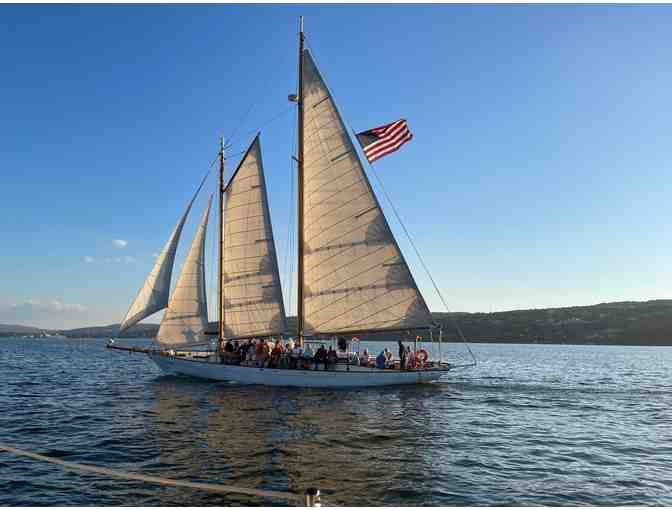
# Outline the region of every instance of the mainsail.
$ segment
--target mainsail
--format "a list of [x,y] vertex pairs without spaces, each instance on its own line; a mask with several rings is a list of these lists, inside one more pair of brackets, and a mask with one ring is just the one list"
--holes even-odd
[[226,202],[224,215],[222,256],[223,260],[223,281],[222,296],[224,323],[224,338],[234,338],[281,334],[286,328],[285,314],[265,184],[259,137],[257,135],[225,188]]
[[172,272],[176,251],[183,228],[192,206],[205,181],[205,177],[190,202],[186,210],[178,222],[169,239],[157,258],[154,266],[141,289],[133,302],[120,326],[119,333],[131,327],[145,318],[166,307],[168,302]]
[[385,218],[331,95],[308,50],[304,50],[302,72],[303,130],[304,134],[302,199],[303,203],[303,334],[309,334],[420,328],[432,325],[431,314],[414,280]]
[[207,339],[204,333],[208,325],[208,321],[204,267],[205,244],[208,220],[212,201],[212,195],[193,241],[180,276],[170,299],[166,313],[160,325],[156,338],[163,345],[178,345],[204,343]]

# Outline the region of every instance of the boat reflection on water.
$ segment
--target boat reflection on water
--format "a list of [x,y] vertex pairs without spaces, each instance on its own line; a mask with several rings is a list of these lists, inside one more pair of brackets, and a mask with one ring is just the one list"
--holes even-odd
[[[443,418],[432,412],[430,402],[447,391],[446,385],[341,391],[217,384],[181,377],[164,376],[157,379],[148,387],[155,405],[154,412],[148,415],[146,428],[149,441],[155,442],[164,476],[245,487],[302,493],[308,487],[319,487],[327,504],[381,504],[386,502],[370,494],[387,494],[391,503],[402,495],[407,505],[426,502],[422,484],[432,472],[432,449],[405,438],[416,436],[405,432],[425,428],[431,433],[433,421],[439,420],[445,435]],[[245,504],[264,503],[245,496],[226,497],[199,493],[189,496],[166,490],[166,504],[176,504],[176,497],[194,504]],[[167,465],[172,467],[169,475],[164,469]],[[285,504],[276,501],[265,504]]]

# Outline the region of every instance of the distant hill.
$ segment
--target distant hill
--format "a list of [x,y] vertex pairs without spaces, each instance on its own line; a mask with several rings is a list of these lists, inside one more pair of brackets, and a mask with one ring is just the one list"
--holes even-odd
[[151,338],[155,337],[158,331],[159,325],[149,323],[147,324],[138,324],[130,328],[119,335],[118,333],[119,324],[115,324],[106,326],[88,327],[59,331],[69,338],[113,338]]
[[44,330],[37,328],[28,326],[18,325],[0,324],[0,336],[12,336],[17,334],[20,335],[26,335],[37,334]]
[[[645,302],[615,302],[587,306],[523,310],[489,313],[433,313],[435,320],[444,326],[444,341],[459,341],[454,323],[458,324],[469,342],[578,344],[663,345],[672,345],[672,300],[654,300]],[[71,338],[115,337],[118,325],[106,326],[81,328],[59,332]],[[121,334],[125,338],[154,337],[158,330],[158,324],[140,324]],[[23,326],[0,325],[0,336],[11,334],[31,334],[42,330]],[[296,317],[288,317],[288,331],[296,331]],[[384,339],[408,338],[406,334],[390,333],[384,335]],[[363,340],[383,339],[382,335],[357,335]],[[216,325],[211,323],[211,329],[215,331]]]
[[472,342],[481,342],[589,344],[650,345],[672,345],[672,300],[654,300],[643,302],[616,302],[585,306],[558,308],[522,310],[492,313],[474,313],[434,314],[435,318],[444,324],[448,339],[453,340],[457,338],[454,327],[451,327],[451,317],[459,324],[465,336]]

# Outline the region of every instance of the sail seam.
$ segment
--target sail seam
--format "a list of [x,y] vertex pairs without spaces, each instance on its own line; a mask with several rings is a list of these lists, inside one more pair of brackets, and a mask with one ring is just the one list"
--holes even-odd
[[[334,288],[334,292],[338,290],[337,287],[342,285],[369,272],[373,269],[378,267],[378,264],[374,265],[375,266],[370,266],[364,270],[342,281],[339,285]],[[354,293],[354,288],[350,288],[353,290],[341,297],[327,303],[321,308],[317,309],[312,313],[314,314],[318,313],[346,298]],[[381,281],[379,280],[375,280],[369,284],[373,285]],[[313,293],[315,291],[311,291],[311,298]],[[342,290],[349,290],[346,288]],[[376,297],[372,298],[376,300]],[[356,308],[361,305],[357,305]]]
[[[326,278],[341,270],[350,266],[353,262],[347,262],[325,274],[313,281],[317,283]],[[374,255],[378,253],[386,248],[385,246],[380,246],[378,249],[355,260],[360,261],[367,257]],[[314,266],[311,266],[311,269],[316,269],[322,265],[322,260]],[[344,252],[348,250],[352,249],[352,247],[344,249]]]
[[[319,329],[322,326],[339,318],[346,314],[348,314],[360,307],[367,304],[372,301],[381,297],[377,295],[363,303],[349,309],[328,320],[323,322],[315,327]],[[374,313],[367,316],[363,320],[367,319],[376,315],[381,314],[388,310],[415,298],[411,296],[385,308],[378,310]],[[351,327],[361,323],[361,319],[357,321],[350,322],[347,327]],[[377,321],[371,324],[383,322],[384,323],[392,323],[393,319],[383,320]],[[398,323],[400,319],[406,316],[398,316],[395,323]],[[386,295],[393,291],[388,291],[382,295]]]
[[[321,184],[310,190],[306,190],[304,193],[306,199],[309,199],[316,193],[326,186],[333,184],[342,178],[348,176],[352,177],[351,167],[337,176]],[[311,180],[315,180],[314,176]]]

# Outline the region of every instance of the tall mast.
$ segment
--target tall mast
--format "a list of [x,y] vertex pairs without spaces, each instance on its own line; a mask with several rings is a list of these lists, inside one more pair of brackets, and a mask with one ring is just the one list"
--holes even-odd
[[299,49],[299,79],[298,102],[298,214],[298,274],[297,327],[299,339],[302,343],[304,328],[303,294],[304,270],[303,260],[304,244],[304,230],[303,226],[304,216],[303,183],[304,153],[303,98],[303,63],[304,43],[303,16],[300,16]]
[[220,139],[220,150],[219,195],[219,265],[219,289],[218,296],[219,312],[218,321],[219,325],[218,334],[218,346],[220,353],[224,337],[224,300],[223,295],[224,289],[223,266],[223,224],[224,202],[224,171],[225,173],[224,140],[222,136]]

